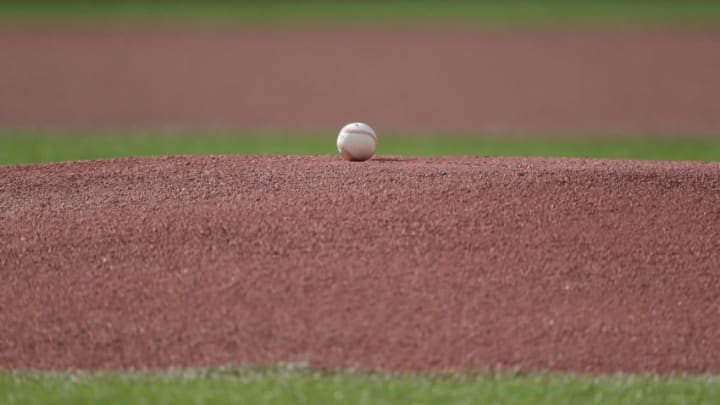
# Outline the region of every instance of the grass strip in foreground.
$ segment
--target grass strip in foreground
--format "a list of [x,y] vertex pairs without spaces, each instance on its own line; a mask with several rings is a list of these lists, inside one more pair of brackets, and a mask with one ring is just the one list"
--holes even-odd
[[691,404],[720,404],[720,380],[716,377],[580,376],[544,374],[530,375],[497,374],[451,375],[403,375],[355,374],[348,372],[323,373],[303,368],[278,368],[270,370],[233,369],[152,374],[84,374],[0,373],[0,404],[89,404],[93,403],[114,404],[142,403],[205,404],[235,403],[274,404],[433,404],[439,405],[481,403],[506,404]]
[[[263,135],[259,134],[225,135],[91,134],[80,135],[56,134],[0,133],[0,164],[33,163],[145,156],[208,154],[272,154],[317,155],[337,154],[334,134],[324,135]],[[604,158],[655,160],[675,160],[720,161],[720,138],[688,138],[586,137],[582,136],[570,137],[532,136],[520,137],[438,136],[380,136],[377,155],[432,156],[526,156]]]

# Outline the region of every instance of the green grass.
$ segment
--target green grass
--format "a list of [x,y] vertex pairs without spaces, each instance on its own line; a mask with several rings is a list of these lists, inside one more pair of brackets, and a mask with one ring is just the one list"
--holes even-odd
[[156,374],[72,374],[8,373],[0,374],[0,403],[7,404],[198,404],[242,403],[253,404],[456,404],[638,404],[720,404],[720,380],[716,377],[584,376],[556,375],[501,375],[491,374],[426,376],[406,375],[356,374],[346,372],[322,373],[304,369],[278,369],[269,370],[225,370]]
[[589,1],[552,0],[540,1],[519,0],[511,1],[490,0],[486,1],[397,0],[393,1],[326,1],[321,0],[303,1],[231,1],[213,0],[209,1],[187,0],[168,2],[141,0],[99,1],[10,0],[0,2],[0,21],[9,22],[110,22],[157,23],[161,22],[182,23],[286,24],[290,23],[339,25],[344,24],[462,23],[476,25],[618,24],[717,24],[720,20],[720,2],[712,1],[633,0]]
[[[292,154],[309,155],[336,154],[334,134],[320,135],[262,135],[258,134],[232,135],[161,135],[139,134],[101,134],[91,135],[0,133],[0,164],[30,163],[140,156],[203,154]],[[418,136],[397,135],[380,137],[377,155],[438,156],[531,156],[611,158],[655,160],[683,160],[720,161],[720,138],[689,138],[587,137],[541,137]]]

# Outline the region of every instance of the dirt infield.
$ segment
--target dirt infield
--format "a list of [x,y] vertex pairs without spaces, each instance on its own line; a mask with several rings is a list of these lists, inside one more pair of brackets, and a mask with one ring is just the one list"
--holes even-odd
[[693,134],[720,135],[720,31],[674,32],[586,32],[394,31],[252,31],[240,29],[213,30],[65,29],[5,28],[0,29],[0,128],[222,130],[238,129],[292,131],[335,130],[350,121],[367,121],[384,132],[532,133]]
[[508,367],[596,372],[720,372],[720,164],[554,159],[378,159],[365,163],[348,163],[336,157],[174,157],[0,167],[0,369],[69,369],[160,368],[306,361],[314,366],[393,370],[436,370]]

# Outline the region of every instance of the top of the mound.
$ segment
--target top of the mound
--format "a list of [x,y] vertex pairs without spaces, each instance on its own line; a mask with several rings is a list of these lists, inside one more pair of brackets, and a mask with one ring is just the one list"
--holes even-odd
[[563,159],[479,158],[378,158],[365,163],[348,163],[336,157],[221,156],[145,158],[0,167],[0,364],[1,368],[153,368],[303,361],[319,366],[401,370],[458,369],[501,367],[586,371],[720,372],[720,303],[716,293],[720,284],[720,163],[701,163]]

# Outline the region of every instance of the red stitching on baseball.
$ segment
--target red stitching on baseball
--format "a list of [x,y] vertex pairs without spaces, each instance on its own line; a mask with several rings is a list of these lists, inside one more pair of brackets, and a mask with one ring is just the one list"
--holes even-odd
[[354,134],[358,134],[367,135],[371,137],[375,140],[377,140],[377,138],[376,134],[373,133],[368,131],[356,129],[349,129],[342,132]]

